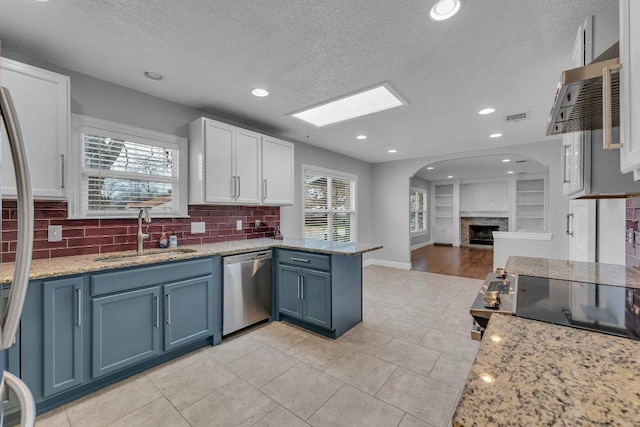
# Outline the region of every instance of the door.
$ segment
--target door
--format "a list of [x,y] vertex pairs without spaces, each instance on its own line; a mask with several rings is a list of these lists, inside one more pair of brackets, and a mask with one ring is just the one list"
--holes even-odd
[[205,160],[203,168],[204,169],[205,201],[211,203],[230,203],[234,201],[235,191],[235,172],[233,168],[234,156],[233,152],[235,127],[207,120],[205,124]]
[[164,291],[164,350],[170,350],[195,340],[213,335],[213,284],[211,276],[208,276],[170,284],[163,287]]
[[278,270],[278,305],[280,313],[302,320],[302,310],[301,287],[302,269],[294,267],[290,267],[285,265],[279,265]]
[[303,321],[323,327],[327,329],[331,329],[331,274],[328,272],[304,269],[302,278],[301,295],[303,303]]
[[260,142],[260,135],[256,133],[237,128],[235,138],[235,164],[236,170],[235,174],[237,179],[236,202],[240,204],[259,204],[261,184],[260,179],[261,175]]
[[[640,133],[638,119],[640,112],[640,57],[640,29],[637,24],[640,20],[640,2],[628,0],[620,0],[619,6],[620,10],[620,61],[622,65],[620,72],[620,102],[621,138],[623,145],[620,154],[621,171],[625,173],[640,169]],[[634,179],[640,179],[640,173],[635,173]],[[637,25],[630,25],[633,21]]]
[[83,327],[82,310],[82,277],[51,281],[42,283],[44,312],[43,323],[44,327],[43,336],[44,345],[43,352],[44,396],[46,397],[81,384],[83,380],[82,369],[83,365],[82,350],[82,331]]
[[[28,150],[33,195],[37,198],[62,199],[66,198],[65,167],[70,121],[70,82],[69,77],[7,59],[3,57],[0,61],[2,85],[10,90],[20,124],[24,140]],[[16,197],[16,182],[12,163],[3,161],[1,174],[2,196]],[[2,144],[2,159],[10,159],[11,155],[8,144]],[[2,141],[6,141],[6,132],[2,125]]]
[[262,203],[272,205],[282,205],[293,204],[294,162],[294,146],[290,143],[267,137],[262,137],[262,175],[263,179],[262,188]]
[[159,338],[160,314],[159,287],[120,293],[105,297],[92,299],[92,335],[93,339],[92,348],[92,376],[97,377],[107,374],[159,354]]
[[569,250],[569,259],[575,261],[580,261],[595,262],[596,252],[596,200],[570,200],[570,212],[567,216],[567,232],[570,241]]

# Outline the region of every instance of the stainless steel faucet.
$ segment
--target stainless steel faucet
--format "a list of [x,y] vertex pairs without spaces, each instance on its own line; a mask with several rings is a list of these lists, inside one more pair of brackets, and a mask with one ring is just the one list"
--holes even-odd
[[146,224],[151,223],[151,218],[147,210],[143,208],[139,209],[138,218],[137,241],[137,248],[136,250],[139,255],[143,252],[143,243],[144,239],[151,237],[147,234],[142,232],[142,227],[143,219]]

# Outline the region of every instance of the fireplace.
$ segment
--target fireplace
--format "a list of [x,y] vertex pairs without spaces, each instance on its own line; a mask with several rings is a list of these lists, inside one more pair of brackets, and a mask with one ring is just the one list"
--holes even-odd
[[492,232],[500,229],[499,225],[469,225],[469,240],[470,244],[490,245],[491,247],[493,244],[493,236]]

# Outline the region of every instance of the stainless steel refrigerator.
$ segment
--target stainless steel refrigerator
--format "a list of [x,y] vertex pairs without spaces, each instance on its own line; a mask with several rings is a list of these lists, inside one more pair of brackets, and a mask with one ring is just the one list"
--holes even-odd
[[[0,298],[0,397],[3,403],[10,390],[14,393],[20,403],[20,426],[33,426],[35,422],[35,405],[32,393],[19,377],[6,371],[4,366],[5,352],[15,344],[15,337],[18,330],[28,284],[33,244],[33,223],[34,211],[31,185],[27,155],[18,120],[9,90],[4,87],[0,86],[0,106],[1,124],[4,128],[2,135],[7,135],[1,143],[10,145],[12,159],[0,159],[0,168],[9,161],[13,161],[17,187],[17,214],[18,218],[16,255],[13,279],[6,298]],[[4,418],[4,411],[0,411],[0,426]],[[0,85],[2,76],[0,73]]]

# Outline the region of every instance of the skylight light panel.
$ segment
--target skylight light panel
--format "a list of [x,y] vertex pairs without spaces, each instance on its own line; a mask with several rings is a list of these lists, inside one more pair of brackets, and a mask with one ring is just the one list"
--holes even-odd
[[404,105],[404,103],[389,90],[384,84],[355,94],[349,95],[333,101],[295,113],[290,116],[316,127],[321,127],[390,109]]

